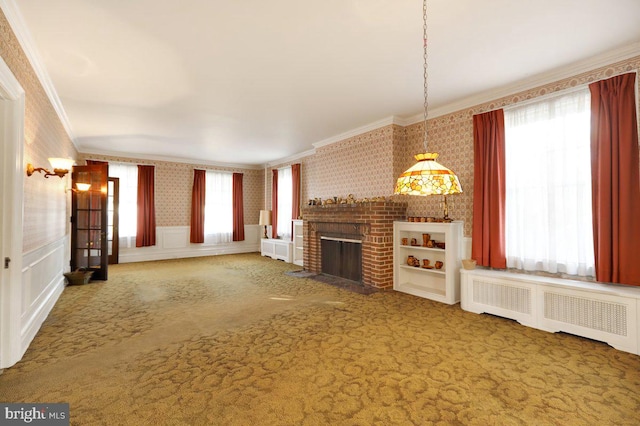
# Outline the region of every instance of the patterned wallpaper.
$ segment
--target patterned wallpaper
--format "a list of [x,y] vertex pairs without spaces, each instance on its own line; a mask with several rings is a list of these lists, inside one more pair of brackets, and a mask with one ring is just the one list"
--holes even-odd
[[99,160],[111,162],[156,165],[156,226],[190,226],[191,198],[194,169],[218,170],[243,173],[243,196],[245,224],[257,224],[261,207],[263,204],[264,170],[232,168],[162,161],[140,160],[130,158],[88,154],[80,153],[78,161],[80,163],[87,159]]
[[[391,125],[317,149],[316,153],[297,161],[302,162],[302,203],[310,198],[346,195],[352,192],[357,198],[391,194],[398,175],[415,163],[413,155],[424,152],[422,133],[423,122],[405,127]],[[640,72],[640,56],[632,58],[533,89],[514,94],[453,113],[430,119],[428,123],[428,151],[440,153],[439,162],[453,170],[459,177],[464,193],[447,197],[450,218],[464,221],[464,235],[470,237],[472,229],[473,203],[473,115],[504,107],[535,98],[627,72]],[[397,199],[408,200],[408,216],[443,216],[443,197],[393,196]],[[267,190],[270,194],[270,183],[271,177],[269,173]],[[284,163],[274,167],[281,167],[290,163]],[[637,97],[640,101],[640,89]],[[266,198],[270,204],[270,195]]]
[[[25,92],[25,123],[24,164],[31,163],[36,167],[50,168],[48,157],[63,157],[76,158],[77,153],[74,147],[27,58],[1,10],[0,11],[0,55],[21,85]],[[62,179],[55,177],[46,179],[39,173],[24,179],[24,206],[23,253],[43,246],[60,238],[70,231],[67,219],[70,215],[70,195],[64,191],[71,181],[69,175]]]
[[[345,196],[352,194],[357,198],[380,196],[387,196],[393,193],[394,171],[394,153],[399,145],[396,139],[403,138],[404,130],[401,126],[390,125],[332,144],[318,148],[315,154],[295,161],[279,164],[273,168],[281,168],[297,162],[301,163],[301,198],[303,205],[310,198],[320,198],[324,199],[335,196]],[[270,168],[267,172],[267,205],[271,206],[271,186],[272,176]]]
[[[448,197],[449,205],[449,215],[455,219],[464,220],[464,235],[471,237],[472,227],[473,205],[473,115],[501,108],[531,99],[628,72],[640,72],[640,55],[632,58],[526,91],[517,93],[489,102],[429,120],[429,150],[440,153],[440,162],[454,171],[459,177],[464,193]],[[408,214],[418,216],[442,216],[441,197],[409,197]],[[420,130],[422,123],[407,127],[407,146],[410,153],[423,152]],[[408,154],[403,169],[408,168],[414,163]],[[640,103],[640,88],[635,99]]]
[[[353,194],[358,198],[392,194],[396,176],[414,163],[413,155],[424,151],[422,139],[422,122],[406,127],[391,125],[318,148],[314,154],[292,162],[274,166],[279,167],[301,162],[303,204],[310,198]],[[623,73],[640,71],[640,55],[633,58],[552,83],[429,120],[428,150],[440,153],[440,162],[455,171],[459,177],[465,193],[448,197],[451,217],[465,221],[465,236],[471,236],[473,197],[473,148],[472,115],[484,112]],[[26,91],[25,141],[25,163],[48,167],[47,157],[56,156],[76,158],[78,154],[72,144],[4,16],[0,10],[0,54]],[[157,165],[157,226],[185,226],[189,224],[192,177],[193,168],[225,170],[244,173],[244,190],[245,224],[257,224],[260,209],[270,205],[271,169],[264,170],[223,168],[201,165],[89,155],[81,155],[81,160],[86,158]],[[25,179],[24,222],[24,252],[29,251],[64,236],[68,229],[66,217],[70,214],[70,198],[63,192],[71,178],[49,179],[35,176]],[[418,216],[442,216],[442,197],[408,197],[408,214]]]

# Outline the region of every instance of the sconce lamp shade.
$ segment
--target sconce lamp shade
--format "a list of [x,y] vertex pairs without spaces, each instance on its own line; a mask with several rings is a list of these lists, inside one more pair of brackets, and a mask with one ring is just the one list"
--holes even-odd
[[77,191],[84,192],[88,191],[90,189],[91,185],[90,183],[76,183],[76,187]]
[[272,212],[269,210],[260,210],[259,225],[263,226],[267,226],[272,224]]
[[453,171],[435,161],[439,155],[436,153],[425,153],[414,155],[417,163],[401,174],[396,183],[395,194],[418,195],[447,195],[461,193],[463,192],[458,178]]
[[48,160],[54,170],[63,170],[70,171],[75,162],[73,159],[67,158],[48,158]]

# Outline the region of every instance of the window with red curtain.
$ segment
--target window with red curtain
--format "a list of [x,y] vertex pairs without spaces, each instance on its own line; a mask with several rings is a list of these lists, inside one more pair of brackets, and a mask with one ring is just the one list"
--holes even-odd
[[205,216],[206,179],[206,171],[194,169],[194,179],[192,191],[191,219],[190,240],[191,243],[204,243],[204,238],[205,230],[204,226]]
[[596,277],[597,281],[635,285],[640,286],[640,263],[637,258],[640,248],[640,173],[635,91],[635,72],[592,83],[588,86],[591,92],[591,162],[594,247]]
[[473,116],[474,142],[474,190],[473,213],[472,242],[472,258],[476,260],[478,265],[499,268],[506,268],[505,240],[505,137],[504,114],[502,109]]
[[277,228],[278,206],[278,169],[273,169],[272,172],[272,191],[271,198],[272,220],[272,238],[277,238]]
[[154,200],[154,184],[155,166],[149,165],[138,165],[138,182],[137,205],[137,224],[136,247],[143,247],[155,245],[156,241],[155,201]]
[[243,196],[243,173],[233,173],[232,183],[233,213],[233,241],[244,241],[245,238],[244,233],[244,219]]

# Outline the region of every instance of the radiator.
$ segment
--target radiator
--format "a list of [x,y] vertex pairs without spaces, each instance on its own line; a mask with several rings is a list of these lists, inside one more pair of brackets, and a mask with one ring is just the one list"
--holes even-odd
[[461,271],[461,308],[467,311],[477,313],[488,313],[515,320],[523,325],[551,332],[561,331],[605,342],[617,349],[640,355],[640,288],[628,286],[599,284],[513,273],[478,269]]

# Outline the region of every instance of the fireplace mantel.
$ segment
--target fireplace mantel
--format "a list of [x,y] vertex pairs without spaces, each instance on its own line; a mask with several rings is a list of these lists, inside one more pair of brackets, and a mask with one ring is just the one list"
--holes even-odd
[[305,270],[315,273],[321,273],[321,237],[344,237],[357,239],[362,241],[362,284],[381,289],[389,289],[393,287],[393,222],[406,219],[407,202],[379,201],[378,202],[347,204],[338,204],[322,206],[307,206],[302,209],[304,236],[304,264]]

